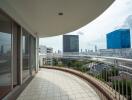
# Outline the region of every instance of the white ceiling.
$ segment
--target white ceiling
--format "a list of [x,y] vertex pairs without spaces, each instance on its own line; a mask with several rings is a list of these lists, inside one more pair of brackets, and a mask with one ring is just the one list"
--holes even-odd
[[[77,29],[82,27],[90,22],[96,18],[101,14],[111,5],[114,0],[6,0],[5,6],[1,5],[6,12],[14,19],[20,24],[28,30],[30,30],[30,32],[37,33],[39,37],[52,36],[58,35],[73,31]],[[58,15],[61,11],[63,14],[62,16]],[[9,5],[7,6],[6,7],[6,2]],[[12,11],[11,9],[12,7]]]

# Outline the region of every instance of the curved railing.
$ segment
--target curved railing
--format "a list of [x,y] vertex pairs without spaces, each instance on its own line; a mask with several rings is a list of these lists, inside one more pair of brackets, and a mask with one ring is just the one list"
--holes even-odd
[[[59,61],[61,61],[62,64],[58,65],[58,66],[62,65],[64,68],[64,66],[68,66],[68,68],[72,68],[77,69],[81,71],[83,71],[83,69],[86,74],[87,72],[87,75],[92,77],[93,78],[97,80],[103,84],[105,84],[103,85],[110,88],[108,89],[112,91],[111,95],[113,92],[114,94],[114,98],[121,100],[121,99],[123,100],[127,99],[128,100],[132,100],[132,59],[127,59],[132,57],[130,52],[131,50],[123,49],[122,51],[121,49],[121,53],[120,55],[116,54],[118,50],[113,53],[112,55],[108,55],[112,57],[109,57],[105,55],[101,55],[95,54],[96,55],[90,54],[90,55],[79,53],[64,53],[64,54],[60,56],[55,56],[54,54],[53,58],[58,60]],[[81,66],[79,65],[80,66],[70,63],[75,63],[71,61],[73,60],[75,60],[79,62],[82,61]],[[72,64],[71,65],[70,67],[68,64]],[[67,62],[68,60],[70,62],[68,63]],[[88,68],[89,70],[85,70],[86,69]],[[115,57],[112,56],[114,55]],[[61,59],[59,60],[57,59]],[[62,60],[63,59],[65,60]],[[66,60],[66,63],[65,61]]]

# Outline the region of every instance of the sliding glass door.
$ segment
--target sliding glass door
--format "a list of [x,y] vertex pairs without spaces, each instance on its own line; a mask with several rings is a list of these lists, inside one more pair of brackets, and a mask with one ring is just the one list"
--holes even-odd
[[31,34],[30,37],[30,52],[31,50],[30,54],[31,60],[30,58],[31,64],[30,62],[31,70],[31,74],[34,74],[36,70],[36,38],[34,38]]
[[[26,30],[21,28],[21,26],[16,23],[7,16],[0,10],[0,100],[10,92],[16,86],[21,84],[21,81],[24,82],[23,80],[25,80],[29,78],[33,73],[36,69],[36,38],[30,34]],[[22,69],[21,67],[22,65]]]
[[2,13],[0,11],[0,99],[4,96],[11,90],[12,80],[10,79],[12,79],[11,75],[12,77],[11,70],[11,46],[12,44],[11,45],[12,40],[11,42],[12,38],[12,33],[11,35],[12,31],[11,28],[12,24],[10,23],[12,23],[10,19]]
[[23,61],[22,59],[23,64],[21,65],[23,65],[22,70],[22,76],[23,80],[27,78],[30,74],[29,72],[30,64],[30,50],[29,46],[30,40],[29,35],[27,31],[23,29],[22,32],[22,55],[23,59],[22,57]]

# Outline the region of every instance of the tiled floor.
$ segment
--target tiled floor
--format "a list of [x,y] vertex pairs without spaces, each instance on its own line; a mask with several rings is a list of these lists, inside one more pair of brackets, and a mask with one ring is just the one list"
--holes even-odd
[[60,71],[48,69],[41,69],[41,70],[35,77],[22,93],[18,98],[17,100],[100,100],[99,96],[96,93],[89,85],[82,80],[75,76],[68,73],[67,73]]

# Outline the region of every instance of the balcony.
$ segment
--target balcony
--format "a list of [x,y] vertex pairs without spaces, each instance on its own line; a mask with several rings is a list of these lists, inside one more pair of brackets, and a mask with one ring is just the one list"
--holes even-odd
[[[0,0],[0,99],[5,100],[69,100],[132,100],[132,69],[131,50],[125,49],[125,51],[120,51],[120,55],[118,57],[124,57],[122,58],[116,58],[119,53],[119,50],[109,51],[109,50],[104,53],[100,54],[92,55],[92,51],[90,56],[84,53],[80,54],[79,53],[75,54],[57,55],[56,54],[52,55],[49,51],[53,49],[48,49],[47,60],[48,64],[50,63],[51,66],[40,66],[39,57],[39,38],[58,35],[74,31],[79,28],[87,24],[95,19],[98,20],[98,16],[102,14],[105,10],[109,10],[115,5],[117,0],[114,3],[114,0],[83,0],[70,0],[72,1],[64,0],[25,0]],[[53,66],[53,58],[70,60],[70,64],[74,60],[82,63],[85,66],[79,65],[71,65],[62,66],[59,60],[60,68],[59,65]],[[105,58],[104,55],[108,52],[113,52],[116,54],[109,53]],[[116,13],[114,11],[111,15],[107,12],[109,16]],[[97,26],[102,26],[104,30],[104,26],[99,24]],[[114,17],[108,16],[108,19]],[[94,26],[94,30],[98,27]],[[114,56],[112,57],[106,57],[108,56]],[[83,63],[83,62],[87,61],[87,63]],[[108,9],[109,5],[111,7]],[[90,33],[94,33],[89,31]],[[77,45],[79,45],[78,41]],[[121,54],[125,54],[125,56]]]
[[[45,69],[41,69],[39,73],[36,76],[34,80],[36,81],[33,82],[33,80],[30,84],[34,84],[36,83],[37,88],[41,88],[41,86],[36,79],[39,77],[43,77],[40,81],[44,81],[44,82],[48,80],[48,81],[47,84],[52,84],[52,86],[42,85],[46,87],[44,88],[52,87],[51,91],[54,91],[54,88],[56,88],[56,84],[60,90],[59,95],[60,93],[59,98],[61,100],[63,100],[63,95],[60,95],[64,93],[65,90],[67,97],[64,97],[64,99],[67,98],[66,100],[70,100],[79,99],[84,100],[86,99],[93,100],[91,99],[94,98],[94,100],[100,99],[100,100],[104,99],[109,100],[131,100],[131,91],[132,87],[131,82],[131,69],[130,64],[131,66],[131,60],[129,59],[120,58],[110,57],[96,56],[94,57],[89,55],[85,55],[88,56],[87,59],[87,60],[89,64],[86,64],[87,65],[92,68],[89,72],[86,68],[86,66],[82,69],[75,67],[70,67],[70,64],[67,69],[65,66],[60,67],[52,66],[42,67]],[[76,55],[69,55],[65,58],[66,54],[64,57],[64,59],[66,59],[71,62],[73,58],[77,60],[77,57],[85,64],[86,63],[86,57],[84,56],[82,57],[76,56],[76,58],[71,57]],[[42,98],[47,98],[47,100],[51,100],[49,99],[55,96],[51,96],[52,94],[57,95],[56,92],[49,93],[47,92],[51,90],[47,90],[43,93],[48,95],[42,95]],[[25,98],[30,96],[24,96],[24,93],[27,93],[25,92],[23,92],[18,99],[18,100],[24,97]],[[30,88],[34,88],[34,86],[30,87],[31,86],[29,85],[25,91],[28,91],[33,90]],[[78,88],[79,87],[86,92],[83,93],[79,92],[80,90],[78,92]],[[40,94],[38,90],[38,93],[37,97],[41,99],[41,92]],[[74,95],[74,90],[79,93],[78,93]],[[87,90],[91,90],[92,88],[92,92],[87,92]],[[87,97],[83,97],[83,94],[87,95]],[[101,71],[98,70],[97,67],[100,68]],[[84,57],[84,61],[82,61],[82,58]],[[34,91],[35,91],[39,89],[34,89]],[[78,87],[77,86],[76,88],[76,84],[78,84]],[[92,96],[89,95],[93,94],[93,97]],[[62,59],[62,56],[59,57]],[[86,88],[89,87],[90,87],[90,89]],[[74,79],[78,79],[78,81],[76,80]],[[47,97],[49,94],[49,98]],[[70,60],[67,59],[71,58],[70,59]],[[104,69],[101,68],[105,67],[104,68]],[[69,85],[72,84],[72,86]],[[54,98],[55,99],[51,99],[52,100],[56,99]],[[57,58],[58,60],[58,55]],[[94,70],[93,67],[95,68]],[[47,73],[46,75],[44,74]],[[47,77],[50,76],[52,77]],[[50,80],[50,83],[48,83],[49,82]],[[68,82],[70,81],[71,83]],[[28,89],[30,86],[29,90]],[[68,90],[66,89],[69,88]],[[71,89],[74,88],[73,90]],[[29,94],[30,95],[33,93]]]
[[100,100],[99,96],[98,95],[92,87],[83,80],[71,74],[64,72],[56,70],[50,69],[40,69],[39,73],[35,76],[35,77],[26,88],[18,98],[17,100]]
[[[105,98],[107,100],[131,100],[132,96],[132,75],[132,71],[131,67],[132,61],[131,59],[115,57],[101,56],[96,55],[80,54],[69,54],[64,54],[60,56],[60,55],[58,56],[57,54],[53,56],[53,65],[55,65],[56,66],[47,67],[44,68],[53,69],[64,71],[70,73],[83,79],[89,83],[99,96],[101,99],[101,100]],[[57,66],[61,66],[59,67],[55,67]],[[46,66],[45,64],[44,66]],[[42,65],[41,67],[43,67]],[[78,70],[80,71],[77,71]]]

